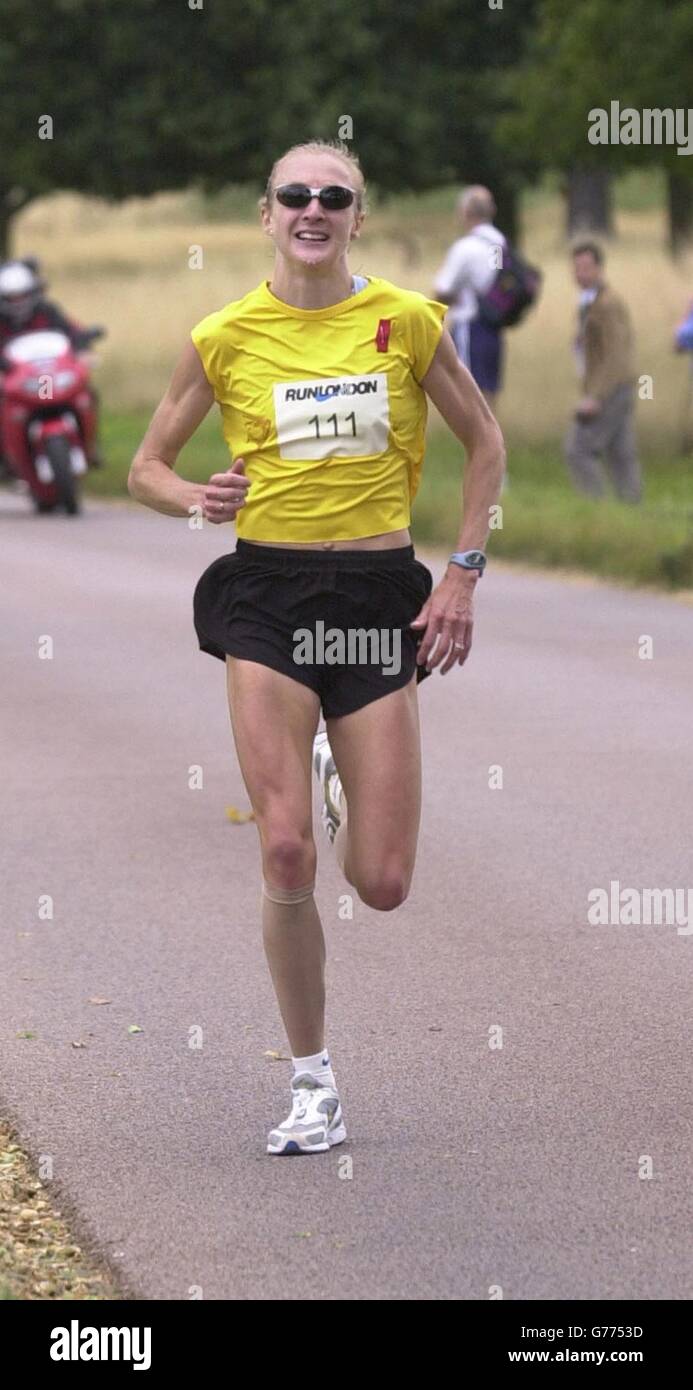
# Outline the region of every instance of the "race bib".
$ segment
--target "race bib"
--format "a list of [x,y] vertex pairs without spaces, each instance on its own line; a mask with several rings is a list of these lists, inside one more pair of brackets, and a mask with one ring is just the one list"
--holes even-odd
[[389,403],[386,373],[373,374],[281,383],[273,387],[275,418],[280,457],[289,460],[316,460],[334,457],[365,457],[383,454],[388,446],[389,422]]

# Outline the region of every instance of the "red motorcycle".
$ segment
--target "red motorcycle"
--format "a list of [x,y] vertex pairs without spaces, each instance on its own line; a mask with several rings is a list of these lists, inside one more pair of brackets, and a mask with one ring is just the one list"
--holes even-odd
[[61,506],[71,516],[80,512],[80,478],[87,472],[95,443],[97,420],[96,402],[89,385],[89,368],[93,359],[84,354],[90,343],[103,336],[105,330],[95,327],[85,329],[74,346],[63,332],[51,330],[30,331],[9,341],[3,349],[0,379],[0,438],[2,454],[11,473],[26,483],[37,511],[50,512]]

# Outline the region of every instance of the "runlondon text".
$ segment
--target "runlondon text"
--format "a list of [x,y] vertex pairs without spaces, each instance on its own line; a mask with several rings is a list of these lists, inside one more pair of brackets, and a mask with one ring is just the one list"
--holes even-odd
[[348,382],[327,385],[318,387],[314,386],[286,389],[284,396],[285,401],[301,401],[307,399],[323,400],[341,395],[345,396],[357,394],[370,394],[378,392],[377,382],[371,381]]

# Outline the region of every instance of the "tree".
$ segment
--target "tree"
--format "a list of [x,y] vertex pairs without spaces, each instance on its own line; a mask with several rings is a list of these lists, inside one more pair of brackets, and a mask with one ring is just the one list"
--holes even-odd
[[693,176],[692,163],[677,155],[675,146],[663,144],[594,144],[589,139],[590,113],[600,109],[610,113],[613,101],[623,110],[687,108],[690,94],[687,89],[688,73],[680,58],[693,45],[693,9],[687,0],[618,0],[581,0],[580,5],[568,8],[563,0],[539,0],[536,28],[530,38],[526,60],[506,81],[514,109],[504,122],[500,138],[507,148],[518,143],[540,166],[592,175],[593,187],[613,173],[654,163],[665,167],[674,180],[674,201],[678,210],[676,240],[680,241],[685,221],[683,187]]
[[568,236],[572,237],[580,231],[587,230],[610,236],[613,231],[613,194],[612,177],[608,170],[572,165],[565,183],[566,201],[566,223]]
[[683,253],[693,240],[693,177],[670,169],[667,173],[667,193],[669,232],[669,248],[673,256]]
[[54,114],[62,83],[73,92],[78,85],[86,101],[90,90],[90,72],[82,57],[78,59],[76,39],[79,22],[75,7],[55,4],[34,7],[22,0],[6,0],[0,32],[0,245],[5,251],[9,224],[15,213],[33,197],[54,187],[52,168],[52,141],[39,138],[39,117]]
[[[230,182],[263,181],[277,154],[289,144],[315,135],[335,136],[343,114],[353,120],[354,142],[372,182],[384,193],[422,190],[454,180],[489,182],[506,218],[512,221],[518,189],[534,167],[530,157],[513,157],[498,147],[494,126],[508,104],[500,78],[521,50],[536,0],[499,10],[465,0],[356,0],[346,7],[341,0],[248,0],[234,8],[211,3],[199,8],[178,0],[175,8],[158,0],[46,0],[36,9],[31,0],[6,0],[0,42],[0,140],[4,158],[0,183],[0,221],[6,226],[19,205],[52,189],[66,188],[114,199],[197,183],[212,191]],[[51,118],[50,138],[40,139],[39,116]]]
[[[516,62],[530,30],[535,3],[531,0],[499,10],[467,0],[352,0],[348,8],[339,0],[323,0],[323,4],[302,5],[304,25],[291,27],[287,36],[289,64],[301,70],[303,96],[287,125],[283,111],[277,111],[272,140],[275,149],[308,130],[335,132],[340,114],[352,115],[355,146],[369,175],[381,193],[424,190],[454,181],[489,183],[499,206],[499,219],[513,236],[516,230],[518,193],[535,167],[531,158],[498,147],[496,123],[508,106],[502,75]],[[316,85],[316,72],[327,78]]]
[[29,0],[5,0],[0,40],[0,254],[7,254],[11,218],[31,200],[58,188],[115,199],[184,187],[192,180],[216,176],[219,181],[255,175],[257,112],[270,98],[267,64],[256,58],[264,49],[278,62],[277,45],[266,42],[272,31],[270,0],[249,0],[232,16],[180,4],[174,14],[158,0],[44,0],[38,8]]

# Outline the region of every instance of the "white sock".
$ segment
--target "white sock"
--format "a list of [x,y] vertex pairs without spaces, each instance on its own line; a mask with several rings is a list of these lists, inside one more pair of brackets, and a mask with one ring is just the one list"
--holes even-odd
[[327,1049],[307,1057],[291,1057],[294,1069],[294,1076],[307,1073],[313,1077],[321,1084],[337,1088]]

